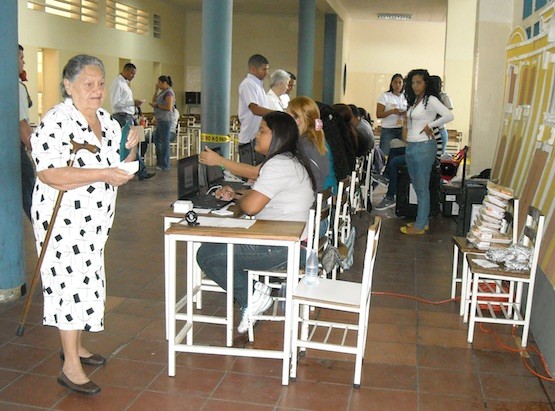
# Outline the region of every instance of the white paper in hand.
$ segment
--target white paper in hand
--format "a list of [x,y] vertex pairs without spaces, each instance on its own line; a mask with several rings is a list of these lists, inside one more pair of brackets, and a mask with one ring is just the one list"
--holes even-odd
[[133,174],[137,172],[139,168],[139,164],[137,160],[130,162],[123,162],[119,163],[117,167],[120,169],[125,171],[129,174]]

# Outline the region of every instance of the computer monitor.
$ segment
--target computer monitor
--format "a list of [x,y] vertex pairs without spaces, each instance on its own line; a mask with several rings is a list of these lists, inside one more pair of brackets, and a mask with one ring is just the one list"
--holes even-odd
[[240,162],[252,165],[254,165],[254,156],[253,149],[251,143],[244,143],[239,145],[238,150]]

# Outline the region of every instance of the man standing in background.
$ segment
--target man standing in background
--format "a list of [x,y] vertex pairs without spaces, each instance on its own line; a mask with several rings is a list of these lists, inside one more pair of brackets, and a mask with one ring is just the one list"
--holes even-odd
[[255,139],[258,132],[262,116],[273,110],[266,109],[266,94],[263,85],[263,79],[267,76],[269,69],[269,62],[263,55],[255,54],[248,59],[248,72],[247,77],[240,83],[239,90],[238,117],[241,124],[239,139],[239,143],[248,143]]
[[291,92],[296,85],[296,76],[291,72],[287,71],[288,75],[289,74],[290,78],[286,92],[280,96],[283,106],[286,109],[288,105],[290,100],[291,100],[290,95]]
[[24,48],[19,44],[19,53],[18,57],[19,67],[19,131],[20,145],[21,167],[22,197],[22,203],[24,211],[31,221],[31,212],[32,196],[35,180],[35,173],[33,165],[26,150],[31,150],[30,141],[30,136],[32,132],[29,122],[29,108],[33,105],[26,87],[23,83],[22,79],[24,71]]
[[[136,108],[142,104],[142,100],[133,99],[133,94],[129,84],[136,75],[136,66],[131,63],[126,63],[122,71],[112,83],[110,87],[110,99],[112,107],[112,117],[117,120],[122,128],[128,123],[131,125],[135,124],[133,118]],[[149,173],[145,165],[142,157],[138,154],[137,159],[139,162],[139,169],[136,173],[140,180],[145,180],[149,179],[155,175],[155,173]]]

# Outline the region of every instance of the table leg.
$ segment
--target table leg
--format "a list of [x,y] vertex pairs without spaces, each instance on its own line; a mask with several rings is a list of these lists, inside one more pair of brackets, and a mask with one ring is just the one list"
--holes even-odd
[[291,353],[291,344],[292,328],[296,323],[293,317],[293,289],[298,282],[300,255],[300,247],[298,243],[288,245],[287,274],[286,296],[285,315],[283,351],[282,385],[288,385],[289,379],[291,355],[295,355],[295,353]]
[[234,289],[234,244],[227,244],[227,278],[226,309],[227,313],[226,332],[226,339],[228,347],[232,347],[233,343],[233,328],[234,318],[233,311]]
[[166,298],[166,309],[168,317],[167,324],[167,332],[169,336],[168,343],[168,375],[172,377],[175,376],[176,354],[175,348],[176,328],[176,264],[177,266],[176,257],[176,240],[170,237],[168,246],[169,254],[169,259],[167,281],[168,282]]

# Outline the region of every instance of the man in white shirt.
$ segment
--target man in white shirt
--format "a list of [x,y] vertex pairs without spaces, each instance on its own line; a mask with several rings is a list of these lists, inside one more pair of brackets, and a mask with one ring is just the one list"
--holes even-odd
[[291,99],[290,94],[296,85],[296,76],[291,72],[287,71],[288,75],[289,74],[290,78],[286,92],[282,95],[281,94],[280,99],[285,110],[287,108],[289,103]]
[[35,181],[35,172],[27,151],[31,149],[30,142],[30,136],[32,132],[29,122],[29,108],[32,104],[26,87],[23,83],[21,78],[24,71],[24,50],[20,44],[18,57],[19,67],[19,129],[20,145],[21,167],[22,197],[22,205],[27,216],[31,221],[31,209],[32,197]]
[[267,101],[267,108],[277,111],[285,111],[285,107],[280,99],[281,96],[286,93],[288,86],[290,78],[289,74],[285,70],[278,69],[271,74],[270,79],[270,89],[268,92],[266,97]]
[[[110,99],[112,107],[112,117],[117,120],[122,128],[128,123],[133,126],[136,108],[142,104],[142,100],[133,99],[133,93],[128,83],[136,76],[136,66],[131,63],[126,63],[122,71],[111,84],[110,89]],[[136,173],[140,180],[145,180],[149,179],[155,175],[155,173],[149,173],[146,168],[144,161],[140,155],[136,156],[139,163],[139,169]]]
[[239,90],[238,117],[241,124],[239,138],[239,143],[245,143],[252,142],[255,138],[258,132],[262,116],[273,110],[266,109],[266,94],[263,87],[263,79],[267,76],[269,69],[269,63],[267,59],[261,55],[255,54],[249,58],[248,65],[248,72],[247,77],[240,83]]

